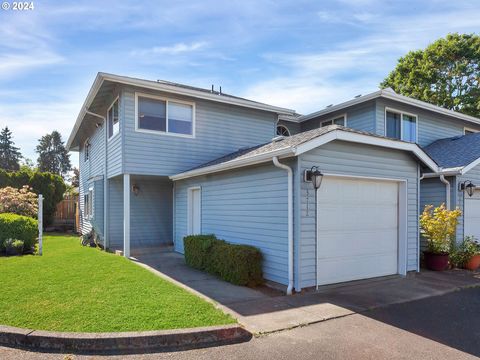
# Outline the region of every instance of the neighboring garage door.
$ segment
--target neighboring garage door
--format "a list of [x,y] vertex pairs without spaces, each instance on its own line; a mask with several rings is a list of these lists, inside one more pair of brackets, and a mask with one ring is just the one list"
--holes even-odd
[[329,284],[394,274],[398,273],[398,212],[399,186],[397,182],[331,177],[325,177],[318,194],[318,269],[318,285]]
[[465,194],[464,217],[465,217],[464,230],[465,236],[474,236],[480,240],[480,191],[476,191],[472,197],[469,197],[468,194]]

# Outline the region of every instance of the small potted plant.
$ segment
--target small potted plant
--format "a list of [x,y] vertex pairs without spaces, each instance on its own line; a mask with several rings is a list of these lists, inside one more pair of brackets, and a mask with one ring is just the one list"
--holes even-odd
[[457,208],[454,210],[448,210],[444,203],[435,209],[433,205],[427,205],[424,210],[420,218],[420,224],[422,235],[427,241],[427,251],[424,251],[424,258],[426,267],[431,270],[438,271],[447,270],[449,263],[449,254],[451,243],[455,236],[456,230],[458,223],[458,219],[461,215],[461,211]]
[[467,236],[462,244],[463,260],[463,266],[467,269],[472,271],[477,270],[480,266],[480,245],[473,236]]

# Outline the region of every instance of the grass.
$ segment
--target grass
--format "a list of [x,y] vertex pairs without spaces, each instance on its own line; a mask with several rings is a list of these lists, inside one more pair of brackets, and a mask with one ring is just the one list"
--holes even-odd
[[124,258],[92,248],[81,247],[78,237],[51,235],[44,237],[44,256],[27,255],[20,257],[0,257],[0,324],[40,330],[79,332],[103,332],[157,330],[208,326],[235,323],[234,319],[202,299],[155,275]]

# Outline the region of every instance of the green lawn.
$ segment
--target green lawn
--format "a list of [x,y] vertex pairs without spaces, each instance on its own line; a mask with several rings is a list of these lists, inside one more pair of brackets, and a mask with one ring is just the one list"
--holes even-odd
[[234,319],[217,309],[211,304],[167,281],[162,279],[124,258],[95,249],[80,246],[78,237],[51,235],[44,237],[44,256],[0,257],[0,324],[42,330],[82,332],[100,332],[154,330],[195,327],[235,323]]

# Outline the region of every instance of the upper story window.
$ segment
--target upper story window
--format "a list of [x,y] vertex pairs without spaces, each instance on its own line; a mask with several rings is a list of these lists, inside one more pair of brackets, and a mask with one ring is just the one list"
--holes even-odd
[[290,136],[290,132],[286,126],[282,125],[277,125],[276,131],[276,135],[279,136],[283,136],[287,137]]
[[108,133],[109,139],[118,133],[119,133],[120,124],[119,123],[119,101],[118,96],[117,98],[112,104],[108,110],[107,113]]
[[346,116],[344,113],[343,115],[336,117],[332,119],[325,120],[320,122],[320,127],[325,127],[331,125],[337,125],[346,126]]
[[385,135],[388,137],[406,141],[411,142],[417,142],[417,117],[418,116],[387,108],[385,112]]
[[136,95],[137,99],[137,116],[136,129],[142,131],[162,133],[171,135],[192,137],[194,136],[195,116],[195,104],[182,101],[165,99],[148,95]]
[[91,145],[89,141],[89,139],[87,139],[84,144],[84,161],[88,161],[90,157]]

